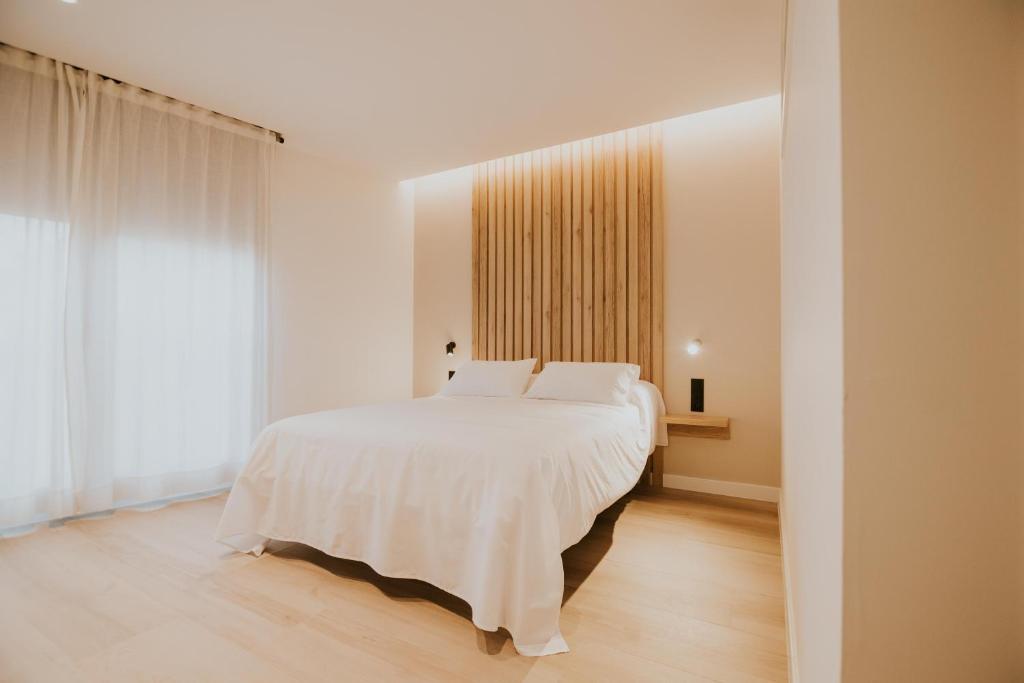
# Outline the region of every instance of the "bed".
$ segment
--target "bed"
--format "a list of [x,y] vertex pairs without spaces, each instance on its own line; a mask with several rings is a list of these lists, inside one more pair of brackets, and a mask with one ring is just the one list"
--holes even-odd
[[333,556],[365,562],[381,575],[422,580],[460,597],[471,606],[473,624],[486,631],[507,628],[519,653],[535,657],[569,650],[558,626],[564,582],[561,552],[587,535],[597,514],[633,488],[644,471],[649,454],[668,438],[658,426],[665,405],[653,383],[637,382],[626,405],[511,398],[438,396],[295,416],[269,425],[255,441],[251,457],[230,493],[216,536],[237,550],[259,554],[270,539],[303,543]]

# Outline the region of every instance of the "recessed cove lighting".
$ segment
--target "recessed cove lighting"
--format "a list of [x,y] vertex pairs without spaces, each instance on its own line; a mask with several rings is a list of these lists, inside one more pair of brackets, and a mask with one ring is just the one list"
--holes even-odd
[[78,0],[60,0],[65,4],[77,4],[78,2]]

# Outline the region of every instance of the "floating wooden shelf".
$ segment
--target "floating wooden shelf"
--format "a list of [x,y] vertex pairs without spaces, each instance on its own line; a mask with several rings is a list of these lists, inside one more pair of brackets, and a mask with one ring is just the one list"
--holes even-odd
[[687,414],[667,414],[662,417],[662,422],[666,424],[671,434],[705,438],[722,439],[727,440],[731,438],[730,431],[730,418],[726,417],[705,415],[701,413],[689,413]]

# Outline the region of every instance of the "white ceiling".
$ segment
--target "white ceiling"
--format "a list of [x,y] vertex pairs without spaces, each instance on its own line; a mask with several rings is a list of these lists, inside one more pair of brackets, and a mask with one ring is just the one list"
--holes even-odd
[[74,6],[55,0],[0,0],[0,41],[72,63],[207,108],[280,131],[289,146],[389,177],[405,178],[779,92],[782,0],[363,0],[81,0]]

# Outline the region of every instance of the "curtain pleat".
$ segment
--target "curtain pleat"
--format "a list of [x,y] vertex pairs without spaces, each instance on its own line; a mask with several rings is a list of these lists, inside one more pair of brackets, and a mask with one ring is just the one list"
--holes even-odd
[[267,238],[272,134],[169,99],[0,44],[0,529],[230,485],[266,415],[265,353]]

